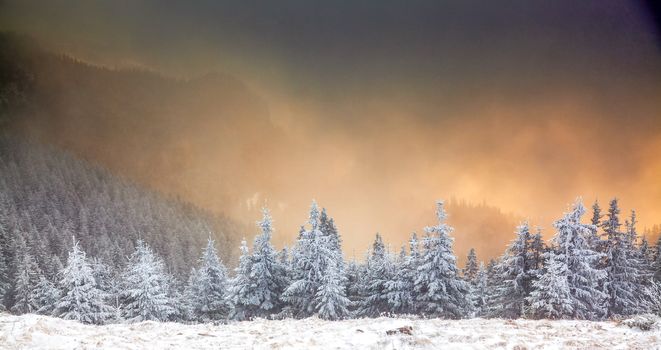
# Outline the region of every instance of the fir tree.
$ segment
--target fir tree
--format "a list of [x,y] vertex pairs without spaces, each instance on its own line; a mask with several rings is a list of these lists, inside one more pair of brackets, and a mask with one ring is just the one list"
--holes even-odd
[[552,251],[545,253],[546,259],[546,263],[545,272],[540,276],[539,280],[533,282],[533,290],[528,298],[530,306],[530,314],[536,318],[561,319],[570,318],[574,313],[573,305],[567,276],[568,274],[568,268],[565,262],[566,260],[561,254],[557,254]]
[[165,266],[162,260],[142,241],[138,240],[134,251],[122,275],[123,290],[120,296],[122,303],[121,309],[123,318],[130,322],[138,322],[147,320],[164,321],[168,320],[175,312],[170,294],[170,280],[166,273]]
[[362,290],[365,272],[363,265],[358,263],[354,257],[346,266],[347,288],[347,297],[350,301],[348,308],[350,313],[357,316],[357,310],[362,304],[363,298],[362,300],[363,294]]
[[0,210],[0,311],[5,310],[8,302],[7,297],[9,294],[11,286],[10,279],[10,271],[9,267],[10,261],[10,253],[11,249],[9,240],[10,240],[9,234],[7,228],[5,214],[3,210]]
[[15,272],[13,292],[14,294],[14,303],[10,310],[14,313],[18,314],[31,313],[39,309],[34,303],[32,296],[32,292],[38,282],[41,272],[38,267],[36,262],[22,237],[19,235],[16,247],[17,251],[15,255]]
[[381,235],[377,233],[366,262],[363,286],[361,291],[362,295],[362,301],[357,313],[360,317],[377,317],[390,312],[390,307],[388,297],[388,291],[387,284],[392,279],[394,274],[392,262],[383,242]]
[[341,239],[339,235],[338,231],[333,219],[328,216],[325,208],[323,208],[320,215],[319,224],[319,229],[323,236],[327,237],[329,248],[341,254]]
[[462,270],[462,274],[465,280],[470,282],[474,280],[477,274],[478,270],[478,265],[477,256],[474,248],[471,248],[467,256],[466,265],[464,269]]
[[45,315],[51,315],[60,299],[61,295],[60,290],[55,285],[44,276],[40,276],[37,284],[31,295],[32,300],[32,304],[36,306],[36,312]]
[[97,287],[92,270],[84,252],[80,249],[78,241],[74,239],[72,248],[68,257],[67,263],[62,272],[59,286],[62,292],[59,300],[53,313],[56,316],[85,323],[98,324],[103,324],[114,315],[113,310],[106,302],[107,295]]
[[646,236],[642,236],[641,238],[641,242],[639,246],[638,253],[640,257],[644,262],[645,264],[651,268],[654,262],[654,257],[652,249],[649,247],[649,243]]
[[653,276],[655,281],[660,282],[661,282],[661,231],[660,233],[656,243],[653,256],[654,257],[654,261],[652,265],[652,270]]
[[628,228],[628,232],[621,232],[619,217],[620,212],[617,199],[613,199],[610,203],[608,212],[602,224],[607,240],[606,252],[607,256],[606,262],[607,280],[605,285],[607,289],[609,303],[608,308],[608,316],[625,315],[630,315],[640,311],[644,308],[643,291],[644,286],[640,284],[642,277],[639,264],[634,254],[634,249],[632,239],[635,234]]
[[256,300],[252,299],[250,274],[252,269],[252,259],[247,244],[244,238],[241,243],[240,249],[241,253],[238,265],[235,270],[235,276],[231,281],[228,296],[228,301],[231,306],[230,313],[230,318],[239,321],[252,319],[255,316],[251,313],[259,303]]
[[322,234],[319,228],[320,213],[316,203],[313,201],[310,212],[309,221],[310,229],[306,230],[302,227],[292,255],[292,282],[285,291],[282,297],[284,301],[288,302],[292,309],[293,314],[298,317],[305,317],[310,316],[316,312],[317,308],[314,301],[326,268],[321,252],[323,243]]
[[226,268],[219,259],[213,240],[209,238],[206,246],[203,250],[198,263],[198,269],[193,269],[189,279],[188,285],[185,294],[188,300],[188,304],[190,308],[190,317],[195,320],[205,322],[215,320],[220,320],[226,318],[229,312],[229,307],[226,300],[228,285]]
[[456,258],[452,250],[453,239],[450,235],[452,228],[445,223],[446,213],[442,201],[438,201],[436,214],[438,219],[438,225],[425,228],[427,235],[423,241],[424,252],[422,254],[414,289],[423,314],[429,316],[435,316],[449,318],[460,318],[470,313],[472,308],[468,296],[469,288],[467,283],[459,278],[456,263]]
[[273,231],[272,219],[268,209],[263,208],[263,218],[257,224],[261,231],[260,235],[256,236],[253,246],[253,251],[250,277],[252,290],[250,292],[253,296],[250,298],[256,301],[256,307],[252,314],[258,317],[267,317],[280,311],[282,307],[280,297],[287,285],[286,267],[281,264],[277,258],[277,254],[271,243],[271,239]]
[[533,276],[533,280],[538,278],[541,274],[544,262],[544,258],[543,254],[545,253],[546,249],[542,236],[541,229],[538,227],[535,234],[532,236],[531,241],[529,247],[529,255],[527,260],[528,264],[528,269]]
[[475,277],[470,285],[470,298],[474,308],[473,312],[473,316],[481,316],[485,315],[487,306],[488,298],[488,288],[489,290],[487,269],[485,267],[483,262],[480,262],[477,273],[476,273]]
[[490,304],[494,306],[491,312],[492,316],[507,318],[517,318],[521,316],[525,310],[526,298],[530,295],[534,275],[529,261],[530,257],[530,249],[531,237],[528,223],[526,221],[517,227],[516,237],[509,246],[507,250],[495,267],[495,282],[493,294],[490,297]]
[[346,279],[345,275],[341,273],[336,263],[332,263],[328,265],[325,275],[322,278],[321,285],[315,296],[315,302],[319,317],[323,319],[332,320],[336,320],[345,318],[349,315],[348,306],[350,301],[346,296],[345,287]]
[[[282,269],[282,284],[283,282],[282,293],[291,284],[292,274],[292,266],[288,247],[285,247],[279,251],[277,255],[277,260],[279,264]],[[287,307],[286,303],[282,299],[282,294],[280,294],[280,301],[281,309],[286,309]]]
[[418,249],[417,237],[414,232],[409,242],[409,255],[402,256],[395,267],[395,273],[392,280],[388,281],[386,284],[387,297],[390,309],[394,314],[411,314],[416,312],[416,303],[414,291],[414,284],[420,255]]
[[605,242],[600,239],[598,232],[599,227],[601,227],[601,221],[603,217],[601,213],[601,209],[599,205],[596,199],[592,207],[592,214],[591,221],[590,234],[587,239],[589,244],[592,249],[599,252],[603,252],[605,249]]
[[604,254],[595,251],[589,241],[593,231],[592,225],[581,224],[581,218],[586,211],[579,197],[575,203],[572,209],[553,224],[557,231],[553,240],[557,252],[556,259],[563,259],[566,267],[567,282],[570,290],[570,302],[573,310],[572,317],[576,319],[587,319],[591,320],[606,316],[606,307],[605,303],[607,295],[600,289],[606,276],[605,271],[599,269],[598,265]]

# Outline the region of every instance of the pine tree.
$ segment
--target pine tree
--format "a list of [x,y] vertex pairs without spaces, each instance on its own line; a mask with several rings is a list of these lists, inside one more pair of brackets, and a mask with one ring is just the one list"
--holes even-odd
[[43,315],[51,315],[60,299],[61,293],[59,289],[55,285],[44,276],[40,276],[37,284],[31,295],[32,303],[37,308],[36,312]]
[[416,303],[414,291],[414,284],[420,255],[418,249],[417,237],[414,232],[409,242],[409,255],[401,256],[395,268],[395,273],[392,279],[386,283],[386,290],[389,306],[391,311],[396,314],[412,314],[416,312]]
[[363,300],[363,292],[362,290],[365,272],[364,266],[358,263],[354,258],[346,264],[347,290],[347,296],[350,301],[348,308],[351,315],[357,315],[357,311],[362,304]]
[[602,227],[605,233],[607,241],[606,250],[607,257],[606,262],[607,280],[605,285],[607,289],[609,303],[608,308],[608,317],[620,315],[630,315],[642,310],[644,301],[642,299],[644,286],[640,285],[641,275],[639,268],[639,263],[634,256],[633,251],[632,232],[620,232],[619,209],[617,199],[613,199],[610,203],[608,212],[605,219],[602,223]]
[[328,265],[325,275],[322,278],[321,285],[315,296],[315,302],[319,317],[323,319],[332,320],[344,319],[349,315],[348,306],[350,301],[346,296],[345,288],[346,278],[340,271],[337,263],[332,263]]
[[316,312],[317,308],[314,301],[326,268],[321,252],[323,243],[321,231],[319,229],[320,214],[316,202],[313,201],[310,212],[309,221],[310,229],[306,230],[302,227],[292,255],[292,282],[284,292],[282,297],[284,301],[288,302],[295,317],[307,317],[312,315]]
[[329,244],[329,248],[341,254],[341,239],[338,232],[337,228],[334,223],[334,220],[328,216],[325,208],[323,208],[320,215],[319,224],[319,229],[323,236],[327,238]]
[[10,271],[9,267],[10,261],[10,242],[9,233],[7,229],[5,214],[3,210],[0,210],[0,311],[5,310],[8,302],[7,297],[10,291],[11,286],[10,279]]
[[31,313],[39,309],[34,303],[32,296],[32,291],[36,286],[39,280],[41,273],[34,258],[28,248],[23,238],[19,236],[16,244],[17,250],[15,254],[15,270],[13,294],[14,294],[14,303],[10,310],[14,313],[18,314]]
[[594,229],[591,225],[581,224],[581,218],[586,211],[579,197],[575,203],[572,209],[553,224],[557,231],[553,239],[557,253],[555,259],[564,259],[564,264],[567,269],[566,274],[571,297],[569,301],[572,306],[573,312],[572,317],[576,319],[583,319],[594,320],[606,315],[606,307],[605,303],[607,295],[600,289],[607,274],[598,265],[604,255],[594,250],[590,242],[590,238]]
[[357,312],[360,317],[377,317],[390,312],[387,283],[393,278],[394,272],[392,262],[383,242],[381,235],[377,233],[366,262],[364,280],[362,290],[362,302]]
[[638,253],[641,258],[645,263],[647,265],[648,265],[651,269],[654,262],[654,258],[652,249],[649,247],[649,243],[646,236],[642,236],[641,238],[641,242],[639,246],[639,251]]
[[190,310],[190,317],[194,320],[205,322],[216,320],[220,320],[226,318],[229,312],[229,306],[226,300],[228,286],[227,279],[227,272],[225,267],[219,259],[213,240],[209,237],[206,247],[203,249],[201,257],[199,259],[198,268],[192,270],[187,288],[185,293]]
[[516,238],[512,241],[507,250],[495,267],[495,282],[493,294],[489,298],[489,303],[494,306],[491,312],[492,316],[507,318],[517,318],[522,316],[526,306],[526,299],[531,292],[534,275],[529,261],[531,256],[530,246],[531,242],[531,237],[528,223],[525,222],[517,227]]
[[230,313],[230,318],[236,320],[242,321],[251,319],[255,316],[251,313],[259,303],[256,300],[252,299],[250,274],[252,269],[252,259],[247,244],[244,238],[241,243],[240,249],[241,253],[238,265],[235,270],[235,276],[231,281],[227,299],[231,306]]
[[69,253],[67,263],[62,272],[59,286],[62,292],[53,314],[64,319],[74,320],[85,323],[98,324],[103,324],[113,316],[113,310],[106,302],[107,295],[97,287],[96,281],[94,279],[92,269],[89,264],[86,257],[85,252],[80,249],[78,241],[74,239],[72,249]]
[[263,208],[263,218],[257,224],[262,233],[256,237],[253,246],[253,252],[250,278],[252,282],[252,289],[250,293],[254,296],[250,299],[256,300],[257,304],[253,314],[258,317],[267,317],[273,314],[280,312],[282,305],[280,298],[284,290],[287,286],[286,268],[278,261],[276,252],[271,243],[271,237],[273,232],[272,219],[268,209]]
[[487,310],[488,294],[489,287],[488,282],[488,274],[483,262],[480,262],[476,275],[471,284],[470,298],[474,308],[473,312],[473,316],[481,316],[485,315]]
[[123,291],[120,295],[122,315],[128,322],[138,322],[147,320],[164,321],[168,320],[175,312],[170,294],[170,280],[166,273],[164,262],[141,240],[137,240],[135,250],[122,274]]
[[545,253],[546,249],[542,236],[541,229],[538,227],[535,234],[532,236],[531,241],[529,247],[529,255],[527,260],[528,264],[528,269],[533,277],[533,281],[541,275],[544,262],[544,258],[543,254]]
[[654,261],[652,265],[652,269],[654,280],[658,282],[661,282],[661,231],[660,233],[656,243],[653,256],[654,256]]
[[110,267],[98,258],[93,258],[90,264],[92,270],[92,274],[97,288],[105,293],[110,294],[111,292],[114,277]]
[[589,244],[592,249],[599,252],[603,252],[605,249],[605,242],[600,239],[598,232],[598,228],[601,227],[601,221],[603,217],[601,213],[601,209],[599,205],[596,199],[592,207],[592,214],[591,221],[590,234],[587,239]]
[[474,248],[471,248],[467,256],[466,265],[462,272],[463,277],[466,281],[470,282],[474,280],[477,274],[478,270],[478,265],[477,256]]
[[635,273],[631,278],[634,288],[634,295],[638,304],[637,308],[631,313],[643,313],[648,312],[646,305],[648,305],[648,296],[645,292],[652,282],[654,272],[649,260],[645,251],[646,240],[643,239],[641,245],[637,247],[637,242],[639,239],[636,227],[638,223],[635,210],[632,210],[630,216],[625,225],[626,229],[626,243],[628,259],[627,260]]
[[565,262],[567,259],[560,254],[556,254],[554,251],[550,251],[545,254],[546,260],[545,272],[541,275],[539,280],[533,282],[533,290],[528,298],[528,302],[530,305],[530,314],[536,318],[561,319],[570,318],[574,313],[573,305],[568,280],[568,268]]
[[423,241],[424,252],[422,254],[414,289],[423,314],[429,316],[435,316],[449,318],[459,318],[471,313],[472,306],[468,298],[469,288],[467,283],[459,278],[455,255],[452,250],[453,239],[450,235],[453,229],[445,223],[447,216],[442,201],[438,201],[436,214],[438,219],[438,225],[425,228],[427,235]]
[[280,313],[273,317],[282,318],[291,317],[290,311],[291,311],[286,302],[285,303],[282,297],[282,294],[291,283],[292,279],[292,263],[290,257],[289,249],[285,247],[279,251],[277,256],[277,260],[280,265],[282,269],[282,292],[279,299],[280,309]]

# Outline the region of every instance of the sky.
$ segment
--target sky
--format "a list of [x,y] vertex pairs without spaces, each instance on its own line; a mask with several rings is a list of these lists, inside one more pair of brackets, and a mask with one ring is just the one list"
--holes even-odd
[[[439,198],[458,198],[474,203],[486,203],[518,218],[528,218],[552,233],[551,223],[580,195],[588,205],[598,198],[603,204],[614,195],[621,199],[625,211],[635,208],[643,228],[661,222],[661,35],[651,5],[635,1],[388,1],[174,1],[170,0],[70,1],[0,0],[0,29],[32,34],[50,48],[95,64],[123,68],[144,68],[182,79],[217,71],[242,81],[264,104],[269,122],[277,135],[250,135],[249,127],[239,128],[234,140],[213,142],[211,150],[196,148],[184,154],[189,169],[166,174],[184,184],[174,192],[201,206],[253,221],[260,206],[266,203],[273,209],[277,230],[290,239],[295,236],[313,197],[336,219],[349,250],[363,250],[378,230],[397,246],[411,233],[434,223],[434,201]],[[482,239],[478,230],[468,232],[455,232],[462,248]],[[221,171],[218,167],[230,167],[219,185],[210,175]],[[502,235],[503,247],[513,234],[514,226]],[[183,143],[190,143],[195,134],[181,137]]]

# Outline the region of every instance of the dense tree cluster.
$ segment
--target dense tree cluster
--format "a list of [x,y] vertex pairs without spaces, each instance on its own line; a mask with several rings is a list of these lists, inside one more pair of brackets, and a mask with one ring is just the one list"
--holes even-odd
[[580,199],[553,225],[554,236],[545,243],[540,230],[532,230],[527,221],[520,224],[503,255],[485,265],[470,249],[464,268],[459,270],[453,248],[453,228],[446,223],[447,214],[442,200],[437,203],[435,225],[425,227],[422,238],[413,233],[408,244],[395,255],[378,232],[363,261],[344,261],[340,232],[327,211],[313,202],[306,225],[302,226],[292,250],[277,251],[271,242],[275,227],[269,211],[264,208],[252,246],[243,240],[234,273],[228,273],[223,261],[229,261],[227,237],[213,233],[213,220],[192,209],[142,191],[67,156],[8,138],[0,138],[0,166],[4,176],[0,180],[0,295],[3,308],[12,313],[39,313],[95,324],[144,321],[218,322],[259,318],[318,317],[331,320],[401,314],[454,319],[475,317],[575,319],[599,320],[649,312],[661,313],[661,271],[661,240],[651,247],[637,232],[635,211],[621,223],[619,202],[613,199],[604,215],[596,202],[588,224],[584,217],[587,211]]

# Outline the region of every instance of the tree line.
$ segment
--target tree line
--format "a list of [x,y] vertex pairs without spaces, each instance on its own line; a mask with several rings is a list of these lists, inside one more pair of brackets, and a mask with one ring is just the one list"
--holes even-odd
[[231,277],[219,256],[213,239],[209,237],[185,284],[169,273],[164,260],[141,239],[136,242],[134,251],[121,269],[113,269],[97,259],[88,258],[74,237],[65,265],[52,276],[44,275],[20,240],[15,252],[17,267],[14,275],[0,274],[4,283],[1,290],[14,290],[14,303],[8,309],[15,313],[39,313],[96,324],[150,320],[190,322],[223,322],[229,320],[300,318],[315,316],[330,320],[398,315],[414,315],[455,319],[475,317],[600,320],[661,311],[660,253],[661,241],[653,248],[637,234],[635,211],[621,224],[617,198],[610,201],[608,209],[603,215],[597,202],[593,205],[590,223],[583,223],[586,209],[579,198],[566,213],[552,224],[556,233],[548,243],[544,241],[539,229],[533,233],[527,221],[518,226],[514,238],[501,257],[492,260],[486,265],[478,260],[474,250],[469,251],[465,268],[458,269],[453,249],[452,227],[445,222],[447,217],[442,200],[436,204],[436,225],[425,227],[423,237],[411,236],[408,248],[394,255],[377,234],[363,261],[345,260],[341,249],[342,240],[333,219],[313,201],[307,224],[302,226],[292,249],[276,250],[270,242],[274,231],[271,215],[266,208],[258,224],[259,232],[250,248],[243,239],[239,261]]

